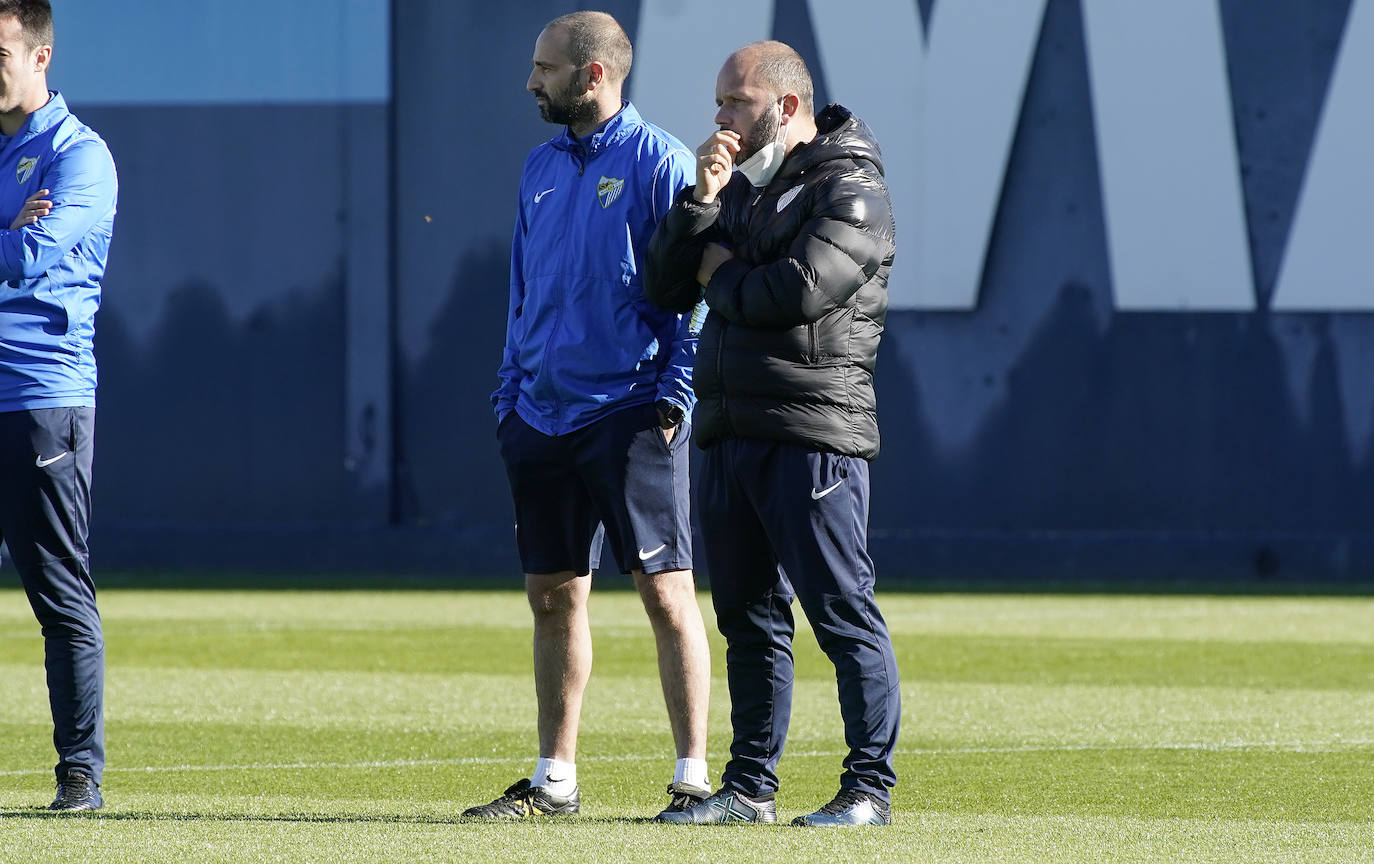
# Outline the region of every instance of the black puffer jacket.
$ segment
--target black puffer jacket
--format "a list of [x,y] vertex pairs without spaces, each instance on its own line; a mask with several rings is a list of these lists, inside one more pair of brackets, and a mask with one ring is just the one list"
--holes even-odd
[[[699,446],[708,447],[727,437],[774,440],[871,460],[880,451],[873,377],[887,303],[887,280],[894,256],[895,229],[878,146],[869,127],[842,106],[830,105],[817,117],[818,137],[789,153],[776,176],[761,194],[738,172],[710,205],[696,203],[690,188],[683,191],[651,240],[644,286],[650,301],[685,314],[703,297],[709,307],[699,341],[692,382],[698,399],[693,419]],[[730,246],[735,257],[716,270],[704,292],[695,280],[704,245],[716,241]]]

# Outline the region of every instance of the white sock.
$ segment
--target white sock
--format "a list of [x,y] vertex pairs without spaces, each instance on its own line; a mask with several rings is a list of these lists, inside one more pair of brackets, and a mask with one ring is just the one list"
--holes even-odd
[[540,757],[537,762],[535,772],[530,782],[532,787],[542,787],[551,794],[559,796],[570,796],[577,786],[576,770],[575,763],[563,762],[550,758]]
[[684,783],[709,790],[712,788],[708,777],[706,759],[679,758],[676,763],[673,783]]

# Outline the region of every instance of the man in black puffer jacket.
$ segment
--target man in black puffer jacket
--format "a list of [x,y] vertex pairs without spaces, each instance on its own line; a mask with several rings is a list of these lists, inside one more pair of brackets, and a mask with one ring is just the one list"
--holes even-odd
[[698,503],[716,620],[728,643],[727,666],[734,738],[719,792],[667,822],[776,821],[777,765],[788,727],[793,678],[791,602],[795,594],[836,671],[847,746],[839,794],[828,804],[794,822],[803,825],[888,825],[900,707],[897,669],[886,624],[873,599],[874,570],[865,545],[869,498],[868,463],[880,450],[872,376],[887,303],[886,284],[895,250],[895,230],[877,144],[866,124],[836,104],[813,116],[811,78],[799,54],[780,42],[749,44],[728,58],[717,79],[718,131],[698,149],[697,184],[683,191],[651,240],[644,290],[651,301],[680,312],[708,306],[694,368],[696,441],[705,451]]

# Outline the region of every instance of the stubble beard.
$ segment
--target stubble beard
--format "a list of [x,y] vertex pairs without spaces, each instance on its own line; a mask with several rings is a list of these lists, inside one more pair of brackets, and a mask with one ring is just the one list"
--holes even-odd
[[592,99],[571,92],[571,87],[561,93],[543,93],[545,101],[539,105],[542,119],[547,122],[561,125],[572,126],[582,125],[596,117],[597,105]]
[[773,110],[765,110],[741,135],[741,149],[734,157],[734,164],[739,165],[757,153],[760,149],[776,140],[779,129],[779,119]]

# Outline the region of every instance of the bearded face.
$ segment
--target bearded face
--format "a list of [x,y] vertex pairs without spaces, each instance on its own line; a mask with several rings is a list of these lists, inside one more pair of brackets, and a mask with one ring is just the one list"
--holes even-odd
[[780,114],[770,105],[745,130],[739,130],[741,135],[741,149],[735,156],[735,164],[741,164],[764,147],[777,139],[780,125]]
[[568,80],[561,86],[534,90],[533,94],[539,107],[542,119],[548,122],[561,125],[575,126],[593,119],[597,112],[597,105],[579,84],[578,70],[573,70]]

